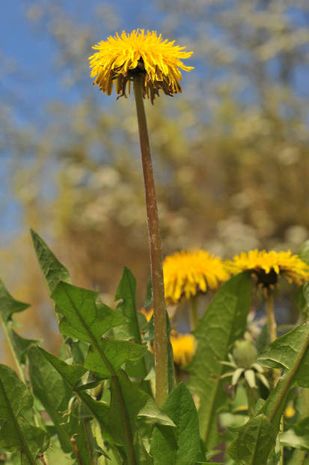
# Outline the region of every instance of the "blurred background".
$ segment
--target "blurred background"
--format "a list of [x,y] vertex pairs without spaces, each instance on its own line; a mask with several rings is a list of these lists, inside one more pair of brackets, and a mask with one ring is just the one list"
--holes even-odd
[[[42,236],[71,271],[75,285],[95,287],[111,301],[124,264],[132,270],[139,282],[139,303],[142,304],[148,273],[147,237],[144,200],[134,103],[133,98],[106,97],[93,86],[89,77],[88,62],[92,44],[118,31],[136,28],[154,29],[194,51],[191,63],[196,69],[183,77],[183,94],[157,99],[154,106],[146,102],[152,143],[165,255],[179,249],[203,247],[226,258],[242,250],[253,248],[290,248],[295,252],[308,235],[309,224],[308,205],[309,193],[308,82],[309,4],[304,0],[150,0],[146,2],[119,0],[3,0],[0,21],[0,225],[0,275],[13,296],[31,304],[32,308],[19,318],[22,333],[44,339],[52,351],[57,345],[56,327],[47,291],[34,256],[29,231],[30,226]],[[9,357],[4,342],[0,338],[0,359]]]

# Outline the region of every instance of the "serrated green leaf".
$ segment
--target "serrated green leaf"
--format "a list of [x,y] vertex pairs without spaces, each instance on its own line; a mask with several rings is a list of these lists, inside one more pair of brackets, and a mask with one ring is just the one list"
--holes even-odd
[[[139,324],[139,316],[136,307],[136,281],[133,275],[128,268],[124,268],[122,276],[116,292],[115,298],[118,302],[117,309],[124,315],[126,322],[122,331],[123,338],[131,339],[138,344],[142,343]],[[131,376],[143,379],[147,376],[147,361],[144,357],[135,362],[127,364],[127,371]],[[148,383],[144,382],[145,387],[150,393],[150,389]]]
[[64,451],[67,452],[71,451],[70,434],[67,422],[65,425],[64,414],[73,392],[64,382],[62,377],[59,373],[47,360],[38,347],[33,347],[28,351],[29,369],[29,375],[34,395],[39,399],[49,415],[55,426],[59,440]]
[[129,269],[125,267],[119,284],[115,295],[115,299],[118,300],[117,308],[121,311],[126,318],[128,329],[129,336],[133,338],[136,342],[140,343],[141,341],[137,316],[135,297],[136,289],[136,281]]
[[269,440],[277,435],[279,431],[280,419],[284,410],[290,389],[295,381],[297,380],[300,385],[304,384],[308,376],[304,369],[308,355],[309,340],[308,327],[308,323],[305,323],[276,340],[264,354],[262,357],[264,361],[271,364],[271,366],[283,366],[288,369],[271,392],[265,403],[261,407],[259,415],[249,420],[247,424],[241,429],[238,437],[231,447],[231,454],[234,459],[239,461],[240,465],[263,465],[266,461],[274,446],[274,441]]
[[18,301],[12,297],[4,285],[1,279],[0,281],[0,315],[5,323],[9,321],[14,313],[17,313],[23,311],[29,307],[29,305],[25,303]]
[[179,384],[172,392],[169,396],[162,409],[175,424],[176,428],[162,425],[155,427],[152,437],[151,446],[151,454],[155,465],[195,465],[198,460],[201,460],[201,452],[198,417],[197,412],[191,394],[188,389],[184,384]]
[[56,311],[60,319],[59,327],[63,335],[79,339],[86,342],[93,343],[93,338],[100,338],[106,332],[112,328],[123,323],[123,317],[120,312],[115,311],[98,301],[98,293],[86,289],[77,287],[67,283],[60,282],[52,293],[52,297],[56,304]]
[[[309,347],[309,321],[308,321],[285,334],[272,343],[259,357],[258,362],[263,365],[274,368],[282,368],[289,371],[298,362],[299,355],[305,345],[305,347]],[[305,349],[300,365],[294,377],[294,381],[303,387],[309,387],[309,351]]]
[[132,343],[134,342],[126,341],[110,340],[105,338],[100,341],[99,344],[100,351],[102,351],[108,363],[104,362],[101,357],[97,347],[90,346],[88,354],[85,361],[85,366],[89,369],[100,374],[102,377],[111,377],[114,371],[117,371],[124,363],[139,360],[147,352],[147,348],[143,345]]
[[32,410],[33,400],[25,385],[21,382],[13,370],[3,365],[0,365],[0,448],[10,452],[18,452],[21,458],[21,462],[26,465],[37,465],[37,454],[45,450],[47,443],[46,444],[47,437],[45,431],[33,425],[33,419]]
[[70,280],[70,276],[68,271],[61,263],[49,248],[42,238],[38,235],[35,231],[31,230],[31,234],[33,243],[40,266],[48,284],[51,293],[54,290],[60,281],[65,281],[65,282]]
[[28,351],[31,347],[35,346],[39,343],[38,342],[37,340],[29,339],[24,338],[17,333],[12,329],[10,329],[10,333],[12,342],[14,349],[15,352],[21,364],[25,364],[26,362],[26,355]]
[[273,426],[265,415],[261,414],[248,421],[240,430],[238,437],[231,445],[228,452],[238,465],[266,465],[268,457],[271,450],[275,446],[276,432]]
[[220,410],[227,400],[224,385],[227,381],[220,379],[225,369],[221,362],[226,360],[232,344],[238,339],[242,337],[246,328],[247,318],[251,303],[252,281],[248,273],[244,273],[234,277],[223,285],[216,294],[206,311],[198,326],[195,334],[198,342],[196,354],[190,368],[191,377],[190,384],[193,391],[197,393],[200,399],[199,415],[201,436],[205,439],[206,446],[210,451],[218,442],[217,423]]
[[[115,440],[117,437],[121,444],[128,444],[128,441],[133,441],[137,426],[138,414],[145,405],[149,398],[148,394],[139,388],[136,384],[132,382],[124,371],[120,370],[117,377],[114,376],[111,380],[111,391],[110,414],[109,421]],[[121,397],[118,395],[121,391]]]
[[110,439],[108,422],[109,412],[108,406],[91,398],[87,393],[80,389],[82,376],[86,371],[83,367],[76,365],[71,366],[39,347],[38,349],[48,362],[56,369],[72,392],[74,392],[77,396],[89,410],[93,416],[98,422],[104,435],[105,435],[107,439]]
[[146,420],[148,423],[153,424],[158,424],[168,426],[175,427],[175,425],[173,421],[164,413],[158,408],[156,404],[152,398],[149,398],[145,405],[144,406],[138,413],[138,418],[142,418]]

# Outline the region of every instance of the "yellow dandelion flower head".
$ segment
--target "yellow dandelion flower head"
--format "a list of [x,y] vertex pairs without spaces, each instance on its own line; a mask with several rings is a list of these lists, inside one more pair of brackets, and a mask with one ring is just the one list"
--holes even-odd
[[184,64],[182,60],[190,57],[193,52],[186,51],[184,46],[175,45],[175,41],[171,41],[164,39],[154,31],[146,31],[141,28],[128,33],[124,31],[119,35],[110,36],[105,40],[98,43],[92,47],[96,52],[89,57],[91,71],[90,76],[94,79],[94,83],[106,94],[111,95],[114,82],[116,89],[116,93],[120,96],[126,96],[126,90],[130,91],[130,83],[137,74],[143,76],[143,95],[153,100],[158,95],[161,88],[165,94],[172,95],[181,91],[180,81],[182,77],[181,70],[189,71],[194,68]]
[[284,412],[284,416],[287,418],[291,418],[295,416],[296,412],[296,411],[292,403],[289,403],[285,409]]
[[200,292],[205,294],[209,289],[213,290],[217,289],[220,284],[229,278],[229,275],[222,260],[204,250],[195,250],[191,251],[182,251],[166,257],[163,263],[164,284],[166,301],[172,303],[178,303],[183,297],[189,299]]
[[228,269],[234,274],[244,271],[251,271],[256,275],[258,283],[263,287],[267,288],[276,284],[280,275],[284,276],[288,282],[298,285],[302,285],[309,280],[309,267],[301,258],[290,251],[280,251],[251,250],[251,251],[242,253],[236,256],[229,262],[227,264]]
[[173,355],[175,364],[180,365],[178,366],[184,367],[190,363],[195,352],[196,348],[196,340],[192,334],[180,334],[173,331],[170,337],[170,341],[172,346],[173,351]]

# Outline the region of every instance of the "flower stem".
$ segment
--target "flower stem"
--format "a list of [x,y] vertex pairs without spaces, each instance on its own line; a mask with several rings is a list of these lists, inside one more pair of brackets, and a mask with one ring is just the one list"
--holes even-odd
[[143,171],[147,214],[150,254],[151,274],[153,294],[154,318],[154,350],[156,377],[156,400],[159,406],[163,404],[168,394],[168,348],[167,325],[167,315],[164,294],[163,271],[162,266],[161,243],[156,195],[151,156],[146,117],[143,99],[143,85],[142,76],[138,75],[134,77],[134,90],[136,105]]
[[[269,336],[269,340],[270,344],[277,339],[277,325],[275,317],[274,306],[274,298],[273,293],[271,289],[266,289],[265,294],[266,311],[268,332]],[[279,436],[277,439],[277,446],[279,453],[279,465],[283,465],[284,455],[284,446],[280,444]],[[277,384],[280,377],[280,369],[272,369],[272,382],[274,388]],[[283,416],[281,416],[280,423],[280,432],[283,432],[284,430]]]
[[248,413],[250,417],[254,416],[255,412],[255,407],[258,397],[256,389],[252,388],[246,383],[245,389],[246,389],[247,400],[248,404]]
[[269,337],[269,341],[270,343],[274,342],[277,338],[277,326],[275,318],[274,309],[274,299],[273,294],[271,290],[266,290],[265,295],[266,308],[267,324],[268,331]]
[[198,320],[197,300],[197,296],[195,296],[190,299],[190,323],[192,333],[195,329],[196,329]]

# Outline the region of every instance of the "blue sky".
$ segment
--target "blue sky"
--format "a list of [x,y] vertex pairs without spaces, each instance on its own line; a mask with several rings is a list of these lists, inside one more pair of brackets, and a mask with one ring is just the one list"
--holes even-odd
[[[43,127],[46,113],[45,108],[49,101],[56,99],[73,103],[77,97],[74,88],[66,89],[61,82],[61,73],[55,74],[54,69],[56,53],[55,43],[47,32],[42,27],[36,28],[27,17],[27,13],[33,2],[29,0],[2,0],[1,5],[2,14],[0,16],[0,56],[6,72],[0,74],[0,97],[5,101],[14,102],[14,120],[18,125],[31,124],[36,128]],[[8,167],[8,154],[4,154],[1,159],[0,176],[0,225],[1,229],[0,240],[0,247],[5,244],[6,239],[18,231],[20,211],[17,203],[13,200],[9,185],[7,173]],[[125,19],[125,25],[120,23],[120,27],[129,29],[142,26],[147,21],[147,26],[156,28],[160,19],[160,14],[153,6],[152,2],[144,2],[117,0],[112,2],[113,7],[118,14]],[[73,19],[91,24],[95,7],[104,3],[97,0],[64,0],[59,3]],[[39,4],[46,5],[56,4],[57,2],[40,0]],[[105,2],[107,6],[112,3]]]
[[[47,24],[36,28],[27,18],[27,11],[35,3],[31,0],[2,0],[1,4],[0,27],[0,57],[5,69],[10,69],[5,74],[0,69],[0,98],[9,102],[14,98],[14,109],[13,116],[17,125],[31,124],[37,129],[44,126],[46,118],[46,107],[49,101],[57,99],[68,102],[74,102],[78,97],[74,87],[67,88],[63,86],[61,72],[55,73],[56,45],[47,30]],[[138,1],[118,0],[104,2],[97,0],[39,0],[38,5],[61,5],[72,18],[83,23],[93,25],[95,7],[99,5],[108,7],[112,6],[123,21],[118,26],[118,30],[140,27],[160,30],[165,14],[161,12],[154,6],[154,2],[148,0],[143,2]],[[19,209],[10,192],[7,175],[8,163],[8,154],[4,154],[1,161],[0,172],[0,247],[13,232],[18,230]],[[295,77],[295,85],[299,96],[308,96],[307,74],[302,67]],[[303,19],[294,12],[297,22]],[[98,36],[98,41],[106,35],[102,31],[102,36]],[[187,28],[193,27],[187,20]]]

